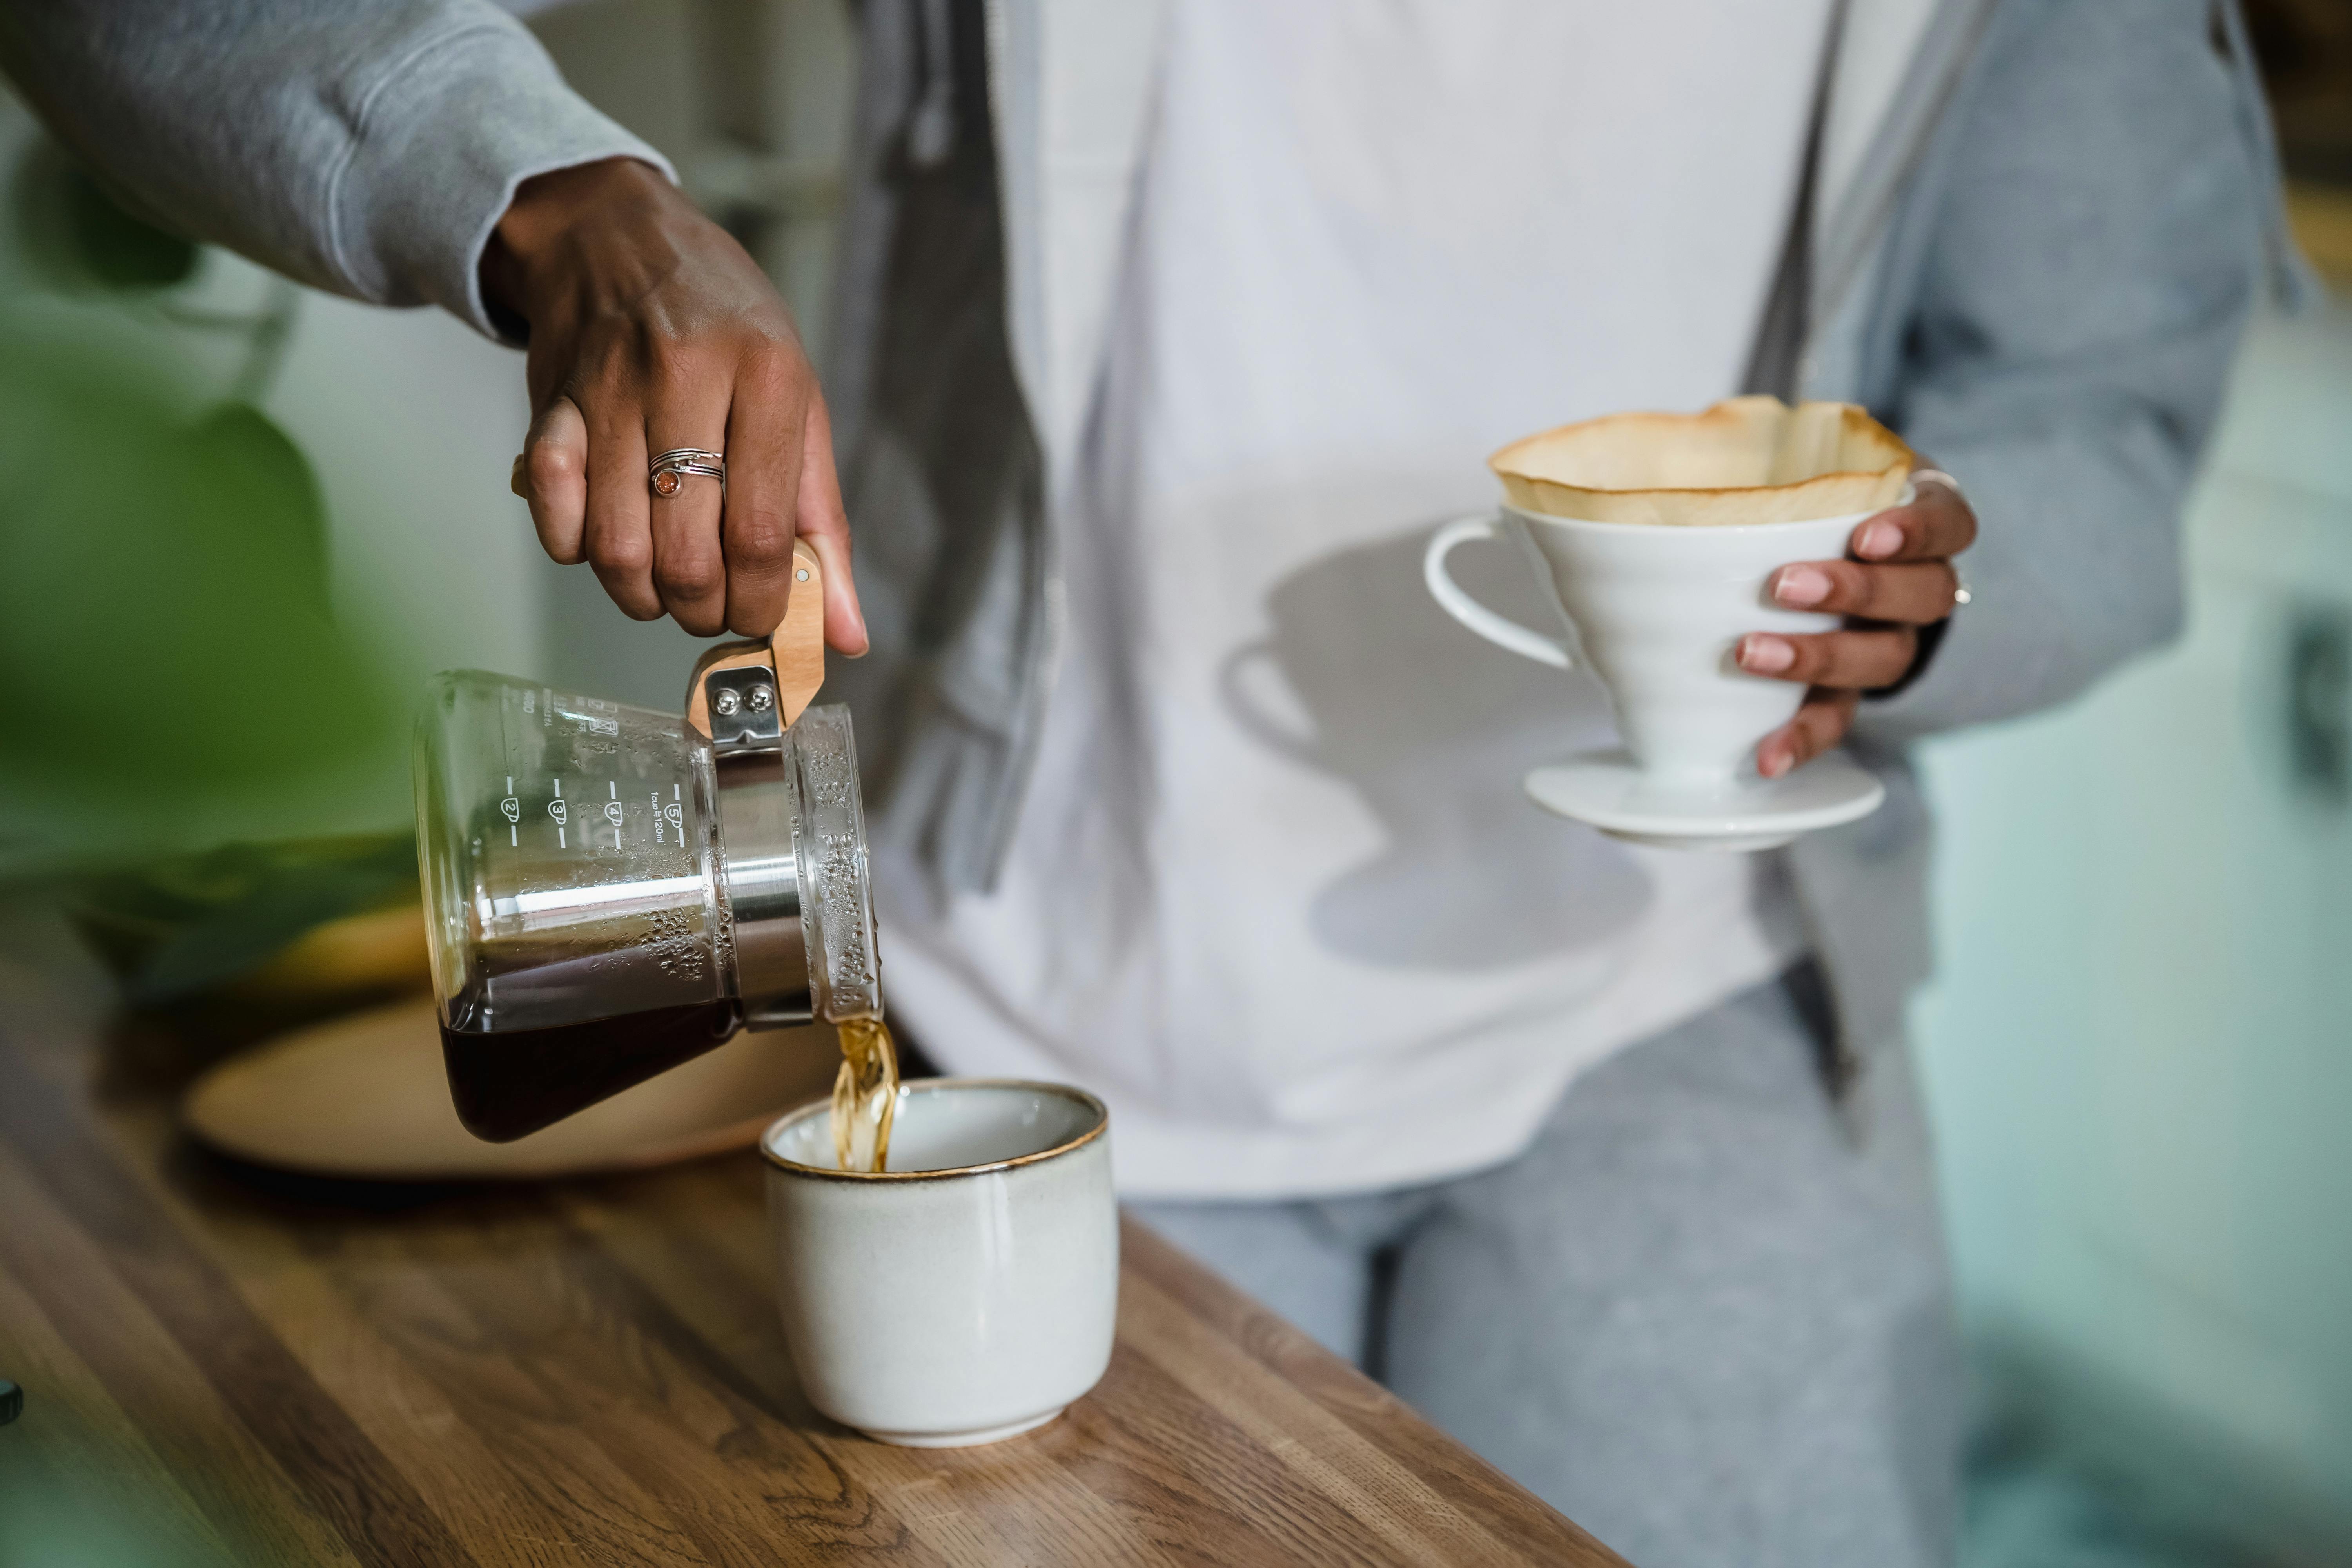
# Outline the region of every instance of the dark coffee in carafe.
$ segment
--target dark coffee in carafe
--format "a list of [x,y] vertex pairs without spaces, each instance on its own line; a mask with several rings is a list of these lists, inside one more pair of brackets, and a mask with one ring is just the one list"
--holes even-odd
[[452,1101],[461,1122],[478,1138],[502,1143],[530,1134],[706,1053],[727,1041],[739,1030],[740,1018],[732,1002],[719,1001],[552,1026],[510,1030],[472,1030],[442,1025],[441,1035]]

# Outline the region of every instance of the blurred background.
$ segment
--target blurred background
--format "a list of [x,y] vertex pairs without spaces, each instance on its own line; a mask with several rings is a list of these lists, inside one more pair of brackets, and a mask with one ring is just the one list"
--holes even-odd
[[[2352,0],[2248,0],[2290,172],[2295,230],[2336,297],[2304,315],[2257,322],[2189,521],[2191,620],[2185,638],[2063,711],[1928,747],[1925,768],[1939,814],[1938,978],[1916,1015],[1980,1400],[1968,1546],[1971,1566],[2352,1562]],[[674,626],[620,617],[588,573],[547,563],[505,481],[525,425],[520,359],[435,311],[383,311],[295,289],[223,252],[188,247],[124,220],[10,99],[0,101],[0,407],[42,434],[0,457],[9,571],[0,630],[0,885],[19,901],[67,889],[139,999],[168,1001],[237,973],[318,920],[408,900],[406,706],[430,669],[473,665],[658,708],[676,706],[693,647]],[[688,188],[766,265],[800,316],[819,369],[856,47],[845,0],[587,0],[524,10],[575,87],[675,160]],[[93,614],[31,594],[77,558],[148,561],[151,596]],[[251,677],[168,703],[194,648]],[[226,903],[247,935],[186,940],[190,910]],[[206,857],[226,842],[302,843],[294,883],[278,856]],[[180,468],[163,475],[123,458],[150,426]],[[68,483],[77,442],[91,442],[102,478]],[[158,760],[156,708],[192,713]],[[77,507],[111,520],[104,532],[56,525]],[[171,887],[126,876],[160,862],[182,867]],[[284,631],[247,643],[259,605]],[[204,500],[154,513],[173,485]]]

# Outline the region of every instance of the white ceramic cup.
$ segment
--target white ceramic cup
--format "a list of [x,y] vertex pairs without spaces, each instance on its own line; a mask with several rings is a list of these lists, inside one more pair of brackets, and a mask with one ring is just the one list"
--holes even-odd
[[941,1079],[903,1085],[884,1173],[841,1172],[835,1163],[827,1101],[803,1106],[774,1121],[762,1136],[784,1338],[809,1399],[824,1414],[886,1442],[919,1447],[956,1447],[996,1441],[1046,1423],[1099,1380],[1110,1358],[1118,1291],[1118,1224],[1105,1106],[1076,1088],[1019,1080]]
[[[1782,608],[1768,595],[1768,578],[1783,564],[1845,556],[1850,533],[1869,513],[1794,521],[1720,527],[1599,522],[1545,516],[1505,505],[1498,512],[1456,520],[1437,531],[1423,557],[1426,585],[1442,607],[1474,632],[1517,654],[1566,669],[1580,656],[1607,689],[1624,744],[1645,776],[1677,790],[1715,791],[1754,778],[1754,747],[1795,715],[1805,693],[1802,684],[1749,674],[1736,663],[1737,643],[1748,632],[1818,633],[1839,627],[1840,616]],[[1445,571],[1451,551],[1472,541],[1515,540],[1554,589],[1570,637],[1567,641],[1512,622],[1469,596]]]

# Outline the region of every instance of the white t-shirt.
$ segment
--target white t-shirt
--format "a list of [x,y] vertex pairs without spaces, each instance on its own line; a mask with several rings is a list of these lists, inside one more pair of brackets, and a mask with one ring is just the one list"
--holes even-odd
[[[1420,553],[1434,525],[1497,499],[1485,455],[1517,435],[1617,409],[1691,409],[1738,390],[1791,202],[1829,1],[1584,0],[1188,0],[1169,9],[1150,144],[1100,400],[1063,539],[1066,630],[1035,771],[999,889],[936,904],[910,866],[881,866],[891,1005],[950,1069],[1075,1080],[1108,1100],[1121,1186],[1134,1195],[1281,1197],[1366,1190],[1460,1173],[1516,1153],[1578,1071],[1776,973],[1802,944],[1787,899],[1748,858],[1634,849],[1538,811],[1520,790],[1525,771],[1612,733],[1598,686],[1494,649],[1444,616],[1421,586]],[[1500,547],[1454,557],[1466,586],[1537,625],[1547,610],[1522,562]]]

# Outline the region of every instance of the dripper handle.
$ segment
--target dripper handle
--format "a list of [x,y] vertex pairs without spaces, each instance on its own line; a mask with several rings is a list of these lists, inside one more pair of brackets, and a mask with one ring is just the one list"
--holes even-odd
[[1540,663],[1565,669],[1574,667],[1568,645],[1503,616],[1477,601],[1452,579],[1446,565],[1448,556],[1461,544],[1477,541],[1496,541],[1504,538],[1504,522],[1494,514],[1480,514],[1451,521],[1437,531],[1426,548],[1423,564],[1425,585],[1441,607],[1467,628],[1497,646]]
[[775,673],[781,727],[789,729],[814,699],[824,680],[824,571],[815,551],[803,540],[794,540],[793,579],[786,616],[768,639],[739,641],[715,646],[698,659],[690,677],[684,707],[687,724],[707,739],[711,735],[705,679],[713,670],[764,665]]

